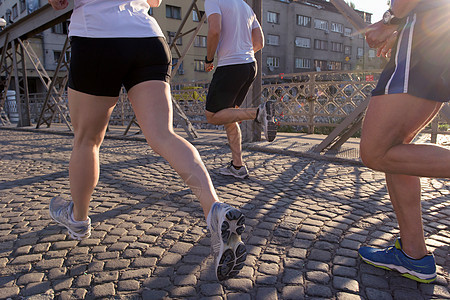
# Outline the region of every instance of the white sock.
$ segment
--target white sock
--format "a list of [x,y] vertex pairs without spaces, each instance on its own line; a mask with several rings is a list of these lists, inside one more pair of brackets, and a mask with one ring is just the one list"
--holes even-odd
[[215,202],[211,207],[210,211],[209,212],[206,220],[208,229],[211,228],[211,217],[214,206],[219,202]]
[[72,223],[79,224],[83,224],[88,222],[88,220],[82,221],[77,221],[74,219],[73,210],[72,211],[72,212],[70,216],[70,220]]

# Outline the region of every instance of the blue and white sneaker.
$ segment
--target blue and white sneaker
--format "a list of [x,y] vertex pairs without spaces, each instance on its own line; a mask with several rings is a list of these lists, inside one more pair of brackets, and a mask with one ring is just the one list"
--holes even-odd
[[384,249],[379,249],[371,247],[361,247],[358,252],[363,261],[376,267],[383,268],[389,270],[395,270],[402,274],[402,276],[424,283],[430,283],[436,279],[436,267],[434,255],[430,253],[420,259],[414,259],[407,257],[402,250],[400,237],[395,241],[395,245]]
[[59,197],[55,197],[51,200],[49,209],[50,215],[54,221],[67,228],[69,233],[70,237],[77,240],[81,240],[87,238],[91,235],[91,221],[89,216],[86,221],[77,221],[73,220],[72,214],[73,210],[73,202]]
[[241,235],[245,228],[245,217],[239,210],[234,208],[227,204],[216,202],[213,205],[207,219],[208,227],[211,234],[211,243],[212,253],[214,257],[215,267],[217,279],[220,281],[235,277],[243,267],[247,255],[246,248],[241,239]]

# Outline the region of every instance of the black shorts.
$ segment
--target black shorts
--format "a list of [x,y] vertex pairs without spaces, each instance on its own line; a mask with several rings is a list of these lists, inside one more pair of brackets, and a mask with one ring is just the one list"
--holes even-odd
[[382,73],[376,87],[372,92],[372,96],[405,93],[425,99],[441,102],[450,101],[450,35],[449,31],[450,23],[448,17],[450,10],[448,1],[438,1],[426,0],[412,13],[407,18],[406,24],[399,35],[397,45],[392,50],[391,58]]
[[238,107],[242,104],[248,91],[256,76],[257,70],[255,62],[250,63],[222,66],[217,68],[213,76],[208,92],[206,102],[206,111],[215,113],[223,109]]
[[135,85],[145,81],[154,80],[168,82],[170,81],[171,62],[171,54],[168,46],[164,38],[160,37],[142,38],[97,38],[71,37],[71,58],[68,84],[71,89],[92,95],[99,96],[118,96],[122,85],[128,90]]

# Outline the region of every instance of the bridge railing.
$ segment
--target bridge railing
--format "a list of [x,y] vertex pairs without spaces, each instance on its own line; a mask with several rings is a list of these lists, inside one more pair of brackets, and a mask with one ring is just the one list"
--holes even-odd
[[[331,72],[313,72],[263,76],[261,101],[270,100],[275,101],[277,120],[281,130],[312,133],[316,132],[325,134],[329,132],[351,113],[363,100],[369,97],[379,78],[381,71],[373,71]],[[196,128],[220,129],[223,127],[208,124],[204,115],[206,99],[209,82],[179,83],[172,83],[172,95]],[[125,92],[120,95],[118,103],[114,110],[110,121],[110,125],[128,125],[134,114]],[[448,124],[442,116],[438,116],[432,125],[425,131],[434,134],[448,134]],[[33,121],[42,109],[42,99],[46,96],[43,94],[30,94],[30,107]],[[54,122],[59,122],[58,118]]]

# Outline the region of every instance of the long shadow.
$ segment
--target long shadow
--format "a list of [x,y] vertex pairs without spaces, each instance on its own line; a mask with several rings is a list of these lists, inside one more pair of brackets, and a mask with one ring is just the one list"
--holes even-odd
[[[325,258],[320,261],[326,264],[358,269],[358,274],[354,277],[363,288],[368,274],[382,277],[387,276],[391,280],[399,280],[399,276],[394,273],[377,273],[380,271],[363,266],[357,259],[355,265],[350,266],[332,261],[332,257],[341,256],[353,258],[355,250],[341,244],[349,234],[356,236],[355,231],[348,231],[349,228],[361,228],[356,226],[367,217],[386,212],[386,206],[381,203],[360,203],[359,197],[364,193],[360,187],[366,183],[360,175],[366,172],[354,167],[356,182],[351,198],[337,194],[334,189],[324,190],[321,186],[323,179],[333,178],[325,173],[339,165],[305,159],[292,158],[298,161],[274,178],[263,179],[254,177],[242,183],[229,178],[224,178],[211,172],[212,179],[219,190],[231,184],[236,185],[236,192],[225,199],[243,204],[239,206],[249,219],[248,231],[245,236],[251,256],[255,258],[255,263],[249,263],[251,267],[261,267],[262,263],[271,262],[264,255],[274,255],[275,248],[280,247],[284,249],[278,255],[286,256],[289,250],[301,248],[306,249],[306,254],[290,257],[294,259],[284,261],[284,271],[276,275],[275,286],[280,289],[285,276],[285,270],[306,274],[312,270],[308,265],[319,261],[317,250],[328,251],[331,255],[329,259]],[[160,259],[156,261],[153,276],[142,285],[149,290],[173,295],[176,287],[170,287],[163,278],[170,278],[169,283],[176,279],[174,274],[199,274],[198,265],[205,261],[210,240],[197,230],[205,227],[199,203],[188,196],[190,192],[170,167],[164,169],[169,170],[160,181],[143,186],[136,175],[126,173],[130,166],[140,166],[134,168],[138,172],[140,168],[153,165],[155,160],[157,164],[167,166],[165,161],[149,154],[150,157],[102,164],[100,187],[114,186],[116,194],[120,189],[126,195],[148,195],[140,204],[123,204],[104,212],[95,212],[91,214],[94,223],[101,223],[122,216],[133,214],[145,206],[166,204],[167,208],[172,207],[188,214],[187,219],[191,220],[192,230],[184,234],[180,240],[196,244],[188,251],[183,252],[183,256],[169,264],[163,264]],[[335,205],[348,206],[348,208],[337,212],[344,226],[337,232],[330,229],[312,233],[302,229],[312,221],[323,220],[324,224],[333,220],[324,209],[333,210]],[[172,241],[176,230],[168,230],[158,236],[154,245],[158,245],[172,253],[173,247]],[[19,236],[26,240],[36,236],[40,239],[61,231],[59,226],[49,225],[39,231]],[[204,283],[214,283],[213,268],[210,262],[206,270],[201,272],[200,279]],[[242,187],[247,187],[247,183],[258,188],[247,202],[242,203],[238,198],[245,196],[249,199],[245,192],[238,191]],[[245,292],[255,297],[258,287],[269,287],[270,280],[262,280]],[[258,161],[264,171],[279,155],[264,155],[268,157]],[[379,225],[365,223],[360,235],[379,230]],[[266,243],[261,245],[251,237],[260,237],[263,230],[266,235]],[[161,197],[152,198],[151,194],[160,192],[159,188],[162,182],[167,182]],[[305,277],[316,286],[329,286],[319,280]],[[226,281],[223,285],[228,291],[236,291],[236,287]],[[392,295],[395,291],[395,287],[379,289]],[[168,215],[157,222],[173,217],[173,212],[160,210]],[[386,194],[385,186],[381,186],[375,193]],[[57,178],[68,177],[62,171],[54,174]],[[195,285],[195,293],[202,294],[201,285]],[[297,224],[284,221],[287,217],[293,217]],[[341,290],[331,288],[332,296]],[[436,248],[445,253],[447,246]],[[120,185],[112,181],[120,176]],[[267,229],[265,224],[274,224],[273,228]],[[448,226],[437,230],[437,232],[448,230]],[[361,242],[366,243],[371,239],[366,237]],[[101,189],[94,197],[99,196],[103,193]],[[357,294],[364,296],[366,291],[361,291]],[[36,176],[34,183],[43,177]],[[324,200],[316,199],[318,193]],[[255,249],[262,249],[257,255]],[[426,289],[420,284],[420,290]],[[14,248],[21,244],[15,243]],[[291,195],[294,190],[297,195]],[[170,187],[171,182],[175,187]]]

